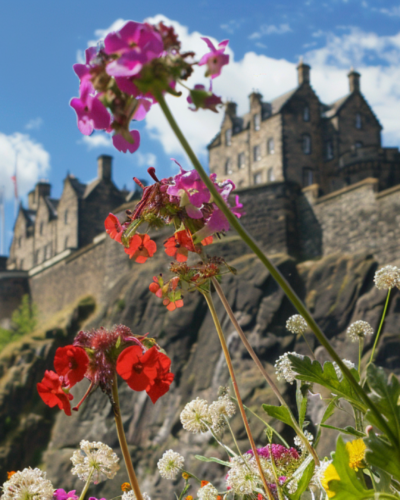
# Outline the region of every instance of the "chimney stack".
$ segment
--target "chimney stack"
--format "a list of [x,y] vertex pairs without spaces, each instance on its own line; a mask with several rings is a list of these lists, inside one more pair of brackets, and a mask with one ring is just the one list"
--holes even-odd
[[297,67],[298,75],[298,84],[299,86],[303,84],[304,83],[309,84],[310,82],[310,66],[306,64],[303,62],[303,58],[301,56],[299,63]]
[[98,179],[109,180],[111,180],[112,174],[112,161],[113,157],[108,155],[100,155],[97,160],[98,162]]
[[232,117],[236,116],[237,110],[237,105],[236,103],[232,101],[228,101],[225,105],[225,113]]
[[360,91],[360,79],[361,75],[357,72],[355,71],[353,67],[352,67],[347,75],[349,80],[349,89],[351,93]]

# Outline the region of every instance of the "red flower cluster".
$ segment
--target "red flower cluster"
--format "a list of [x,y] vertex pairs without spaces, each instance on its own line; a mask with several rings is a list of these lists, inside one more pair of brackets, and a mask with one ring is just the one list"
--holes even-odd
[[210,236],[201,241],[201,245],[194,245],[192,236],[189,231],[185,230],[180,230],[176,232],[175,231],[174,235],[167,239],[164,243],[165,248],[165,252],[168,256],[173,257],[179,262],[186,262],[188,257],[188,252],[200,253],[203,246],[209,245],[213,242],[213,238],[214,237]]
[[149,290],[153,293],[158,297],[163,299],[163,304],[169,311],[173,311],[178,308],[183,307],[184,304],[182,299],[180,290],[176,290],[179,283],[179,278],[175,277],[165,284],[161,275],[158,277],[153,277],[153,282],[149,286]]
[[93,389],[99,386],[110,397],[115,371],[124,379],[133,390],[138,391],[146,390],[153,403],[168,391],[170,385],[174,379],[174,375],[170,371],[171,361],[168,356],[160,352],[158,347],[144,337],[134,337],[130,329],[120,324],[109,332],[103,328],[89,332],[80,331],[75,339],[74,344],[57,349],[54,360],[55,371],[46,371],[43,379],[37,386],[38,393],[47,406],[63,409],[67,415],[71,415],[71,407],[70,402],[73,398],[69,391],[75,384],[86,378],[91,382],[87,392],[79,403],[72,409],[77,410]]

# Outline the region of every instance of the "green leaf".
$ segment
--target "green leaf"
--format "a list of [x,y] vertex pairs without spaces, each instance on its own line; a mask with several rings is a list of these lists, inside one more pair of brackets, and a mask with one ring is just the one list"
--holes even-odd
[[[301,496],[306,490],[312,478],[314,472],[315,464],[312,460],[307,466],[304,471],[302,475],[300,480],[298,481],[298,485],[295,493],[290,494],[286,491],[286,496],[291,500],[299,500]],[[296,471],[293,476],[296,477]]]
[[392,475],[396,479],[400,481],[400,458],[395,448],[391,444],[379,437],[372,431],[370,431],[365,441],[368,448],[366,455],[366,460],[368,464],[379,468]]
[[121,240],[124,246],[128,248],[129,248],[130,239],[133,237],[142,221],[140,219],[136,219],[131,223],[123,233]]
[[307,410],[307,405],[308,401],[307,397],[307,393],[311,385],[297,381],[296,398],[297,407],[298,411],[300,428],[303,429],[304,422]]
[[270,416],[288,425],[293,428],[295,428],[294,424],[293,423],[291,415],[287,407],[282,406],[278,407],[279,406],[269,405],[263,404],[262,406],[265,412]]
[[233,466],[232,465],[231,463],[224,461],[214,457],[206,457],[199,455],[195,455],[195,458],[201,461],[206,462],[212,462],[229,467]]
[[335,397],[335,398],[331,400],[326,409],[321,421],[321,424],[325,423],[333,414],[336,408],[337,408],[337,404],[339,399],[339,397]]
[[[342,380],[339,380],[332,362],[325,362],[323,368],[318,361],[311,362],[310,358],[306,356],[303,358],[288,354],[294,372],[296,372],[296,379],[304,381],[319,384],[329,389],[332,394],[339,396],[345,399],[358,409],[365,413],[367,409],[356,393],[351,385],[344,375]],[[351,371],[355,379],[359,381],[357,370],[353,369]]]
[[[329,491],[334,494],[328,495],[336,500],[362,500],[371,498],[374,498],[374,490],[366,490],[353,469],[349,465],[349,455],[344,442],[341,436],[338,437],[335,455],[332,463],[336,470],[340,480],[334,479],[328,482]],[[329,472],[324,476],[327,480],[329,476],[330,465],[327,471]]]
[[365,437],[365,433],[357,431],[357,430],[350,426],[348,426],[344,428],[340,428],[324,424],[320,424],[321,426],[322,427],[338,431],[344,434],[352,435],[358,437],[364,438]]

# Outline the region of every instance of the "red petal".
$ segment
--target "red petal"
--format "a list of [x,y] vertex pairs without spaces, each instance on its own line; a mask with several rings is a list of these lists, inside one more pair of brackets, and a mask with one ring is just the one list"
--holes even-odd
[[150,386],[146,391],[149,396],[154,404],[159,398],[169,391],[170,385],[174,379],[174,374],[168,373],[161,379],[156,379],[153,385]]
[[125,253],[126,253],[131,257],[138,249],[141,245],[142,243],[142,239],[139,234],[135,234],[131,239],[129,243],[129,248],[125,248]]
[[150,257],[152,257],[156,251],[157,249],[156,243],[152,240],[147,241],[144,245],[148,252]]
[[174,257],[177,251],[177,250],[176,246],[171,247],[165,248],[165,253],[170,257]]
[[174,302],[171,302],[166,306],[169,311],[174,311],[176,308],[176,306]]
[[184,303],[183,300],[179,299],[181,300],[177,300],[175,303],[177,308],[183,307]]
[[125,380],[126,380],[131,376],[132,372],[132,366],[139,361],[140,357],[142,354],[142,350],[138,345],[128,347],[121,352],[117,360],[116,369],[118,374]]
[[85,351],[80,347],[70,345],[57,349],[54,360],[54,366],[56,371],[59,376],[64,376],[70,388],[73,387],[75,384],[83,379],[89,363],[89,359]]
[[149,285],[149,289],[151,292],[152,293],[156,294],[159,289],[160,291],[160,285],[158,283],[154,283],[154,282]]
[[114,214],[110,213],[107,218],[106,218],[104,223],[106,232],[108,233],[111,238],[116,240],[119,241],[121,240],[122,232],[122,227],[118,219]]
[[204,246],[208,246],[206,245],[212,244],[213,240],[213,236],[209,236],[207,237],[201,241],[201,244]]
[[187,248],[179,248],[176,255],[176,260],[179,262],[186,262],[188,258],[188,252]]

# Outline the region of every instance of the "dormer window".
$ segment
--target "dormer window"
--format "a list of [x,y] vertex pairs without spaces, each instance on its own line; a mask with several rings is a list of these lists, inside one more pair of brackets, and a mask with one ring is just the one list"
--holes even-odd
[[259,113],[258,113],[253,116],[254,129],[255,131],[259,131],[260,129],[261,118]]
[[227,159],[225,163],[225,175],[233,174],[232,173],[232,167],[231,160],[229,159]]
[[231,146],[232,130],[233,129],[227,129],[225,132],[225,142],[226,146]]
[[303,121],[306,122],[310,121],[310,111],[308,106],[305,106],[303,112]]
[[304,154],[311,154],[311,138],[308,134],[304,134],[302,140],[302,149]]
[[257,145],[253,147],[253,158],[254,162],[260,161],[261,159],[261,154],[260,147],[261,146]]
[[357,112],[355,119],[355,128],[357,129],[361,129],[362,127],[362,122],[361,115],[358,113]]
[[326,144],[326,159],[329,160],[333,159],[334,158],[333,143],[332,141],[328,141]]
[[275,152],[274,144],[274,140],[273,138],[269,138],[267,142],[267,150],[268,154],[274,154]]

